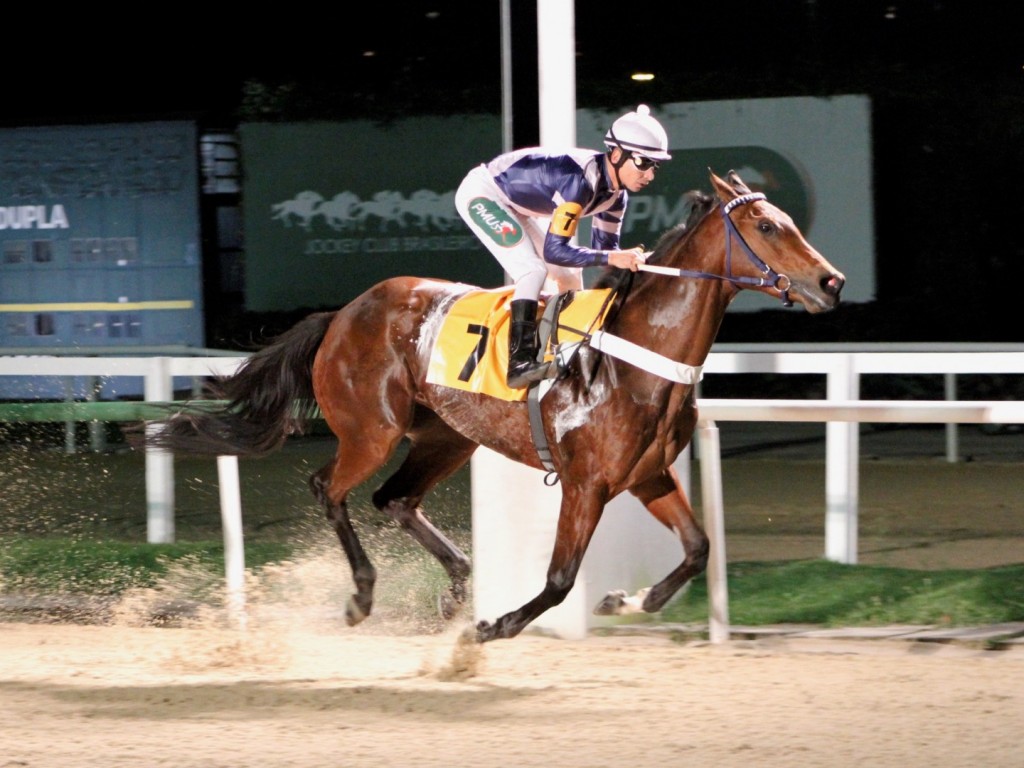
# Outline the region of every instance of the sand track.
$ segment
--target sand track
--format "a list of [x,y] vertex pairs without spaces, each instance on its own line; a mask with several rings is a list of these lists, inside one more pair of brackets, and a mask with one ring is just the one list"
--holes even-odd
[[423,766],[482,765],[582,767],[664,765],[695,761],[718,766],[978,766],[1019,766],[1024,713],[1024,652],[877,641],[740,641],[721,646],[633,636],[596,637],[574,642],[529,635],[488,645],[471,662],[473,676],[451,676],[456,630],[440,635],[392,635],[354,630],[255,629],[243,634],[219,629],[114,627],[0,623],[0,766],[204,766]]

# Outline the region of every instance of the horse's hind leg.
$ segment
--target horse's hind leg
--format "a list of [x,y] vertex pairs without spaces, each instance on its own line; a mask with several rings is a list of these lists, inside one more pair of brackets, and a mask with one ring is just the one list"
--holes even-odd
[[709,551],[709,539],[695,519],[692,508],[674,470],[670,467],[668,471],[630,490],[640,500],[654,517],[679,537],[684,550],[684,558],[681,564],[655,585],[631,598],[623,591],[612,592],[594,609],[594,613],[600,615],[617,615],[642,611],[650,613],[657,612],[688,582],[706,569]]
[[386,513],[439,561],[450,579],[450,590],[440,598],[440,612],[445,619],[451,619],[458,613],[467,596],[467,583],[471,570],[470,559],[425,517],[420,506],[423,497],[439,482],[450,476],[467,462],[477,446],[450,428],[432,412],[420,409],[410,433],[410,446],[407,456],[399,468],[372,496],[375,506]]
[[[349,562],[356,591],[350,598],[346,606],[346,620],[351,627],[369,617],[372,610],[376,571],[364,550],[350,518],[347,501],[350,491],[367,480],[390,459],[400,442],[405,430],[405,425],[373,425],[369,427],[355,423],[346,423],[336,417],[331,426],[336,435],[361,435],[362,439],[339,439],[334,458],[310,477],[309,483],[313,494],[325,508],[327,518],[334,529]],[[365,414],[365,410],[356,409],[358,413]]]
[[342,497],[340,501],[333,501],[329,493],[330,481],[336,462],[332,461],[310,477],[309,484],[314,495],[325,508],[328,519],[334,529],[349,562],[356,591],[350,598],[346,606],[346,621],[349,626],[354,626],[371,614],[376,576],[376,570],[364,550],[349,516],[346,497]]

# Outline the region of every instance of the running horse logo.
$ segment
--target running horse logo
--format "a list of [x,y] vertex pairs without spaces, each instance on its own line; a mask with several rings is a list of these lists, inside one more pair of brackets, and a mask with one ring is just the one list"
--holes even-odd
[[444,232],[454,229],[462,224],[454,203],[454,191],[450,191],[444,194],[439,194],[430,190],[422,189],[412,193],[405,203],[405,211],[412,217],[420,231],[428,231],[431,227]]
[[280,202],[272,205],[272,218],[283,221],[286,227],[292,226],[294,217],[300,227],[306,230],[310,230],[312,221],[319,211],[319,207],[324,199],[319,193],[307,190],[299,193],[293,199]]
[[357,207],[357,218],[361,225],[365,224],[370,218],[376,218],[378,223],[377,228],[379,232],[385,232],[392,223],[403,228],[405,213],[404,198],[400,192],[388,190],[376,192],[371,199],[359,203]]
[[426,189],[414,191],[407,200],[401,192],[390,190],[377,191],[370,199],[362,200],[356,193],[345,190],[328,199],[319,193],[311,190],[302,191],[292,198],[271,205],[271,219],[280,221],[287,227],[298,226],[307,231],[311,230],[314,221],[318,215],[329,228],[341,232],[357,232],[367,230],[372,222],[376,230],[383,233],[394,227],[401,229],[414,226],[421,232],[437,231],[448,232],[461,226],[461,220],[454,206],[454,191],[439,193]]
[[360,209],[361,199],[352,192],[344,191],[334,196],[331,200],[320,203],[317,209],[328,226],[337,231],[342,231],[361,228]]

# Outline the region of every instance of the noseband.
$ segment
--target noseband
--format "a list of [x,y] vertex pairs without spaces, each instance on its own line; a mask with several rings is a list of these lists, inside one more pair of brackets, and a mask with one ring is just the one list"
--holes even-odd
[[[794,305],[788,293],[792,281],[786,276],[776,272],[754,253],[737,229],[729,215],[734,208],[759,200],[766,200],[766,196],[760,192],[744,194],[726,203],[720,203],[719,207],[726,231],[726,275],[721,275],[700,271],[671,268],[654,265],[640,265],[639,270],[676,276],[724,280],[734,284],[758,287],[771,287],[779,291],[783,306],[790,307]],[[738,242],[749,260],[761,273],[761,277],[734,276],[731,269],[732,245],[734,239]]]

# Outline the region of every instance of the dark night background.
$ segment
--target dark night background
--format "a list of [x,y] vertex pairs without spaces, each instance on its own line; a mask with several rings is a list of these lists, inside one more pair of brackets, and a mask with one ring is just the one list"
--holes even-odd
[[[796,0],[714,3],[657,2],[629,3],[580,0],[576,4],[577,104],[579,108],[741,98],[865,94],[871,98],[876,247],[877,301],[844,307],[810,321],[799,309],[728,314],[718,341],[1024,341],[1014,293],[1024,254],[1018,231],[1023,206],[1016,186],[1024,166],[1024,41],[1012,4],[957,1]],[[346,4],[319,12],[310,6],[240,11],[149,7],[136,19],[93,7],[48,15],[33,9],[5,10],[8,32],[21,31],[34,48],[32,57],[7,58],[0,99],[0,127],[162,119],[195,119],[203,130],[230,130],[243,121],[291,121],[369,118],[385,121],[413,114],[501,113],[499,0],[412,2],[361,6]],[[512,0],[517,100],[516,144],[527,144],[535,130],[529,76],[535,74],[534,2]],[[640,67],[657,74],[653,83],[633,84],[627,75]],[[841,267],[842,253],[825,256]]]

